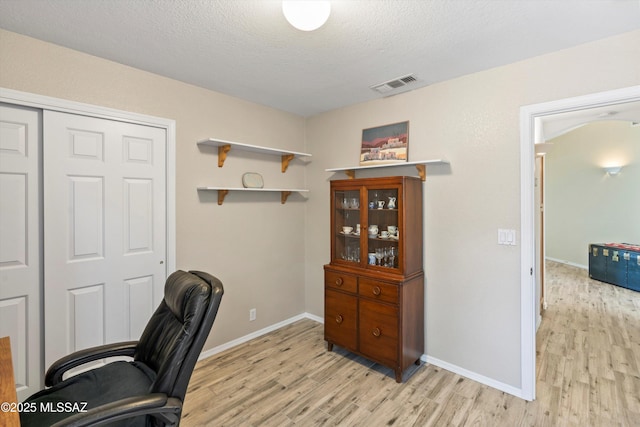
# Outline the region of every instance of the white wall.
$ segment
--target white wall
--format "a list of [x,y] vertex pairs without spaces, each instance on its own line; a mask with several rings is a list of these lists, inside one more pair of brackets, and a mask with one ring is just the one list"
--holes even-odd
[[[520,229],[520,180],[519,113],[522,106],[640,84],[640,31],[630,33],[455,79],[403,94],[328,112],[306,120],[308,148],[315,154],[314,161],[307,170],[311,193],[307,205],[307,265],[306,290],[307,310],[320,316],[323,312],[323,263],[329,262],[329,179],[345,177],[324,172],[324,168],[357,165],[362,128],[406,120],[410,120],[409,161],[443,157],[451,161],[451,168],[428,168],[424,185],[426,304],[426,350],[428,356],[510,387],[521,388],[520,345],[520,246],[497,246],[497,228]],[[410,167],[397,173],[416,173]]]
[[[553,148],[546,157],[546,253],[549,258],[584,267],[588,267],[588,243],[624,242],[640,243],[640,225],[637,221],[640,215],[640,126],[632,127],[628,121],[602,121],[588,124],[552,140]],[[622,172],[616,176],[607,176],[601,167],[612,164],[624,165]]]
[[[176,209],[177,267],[181,269],[199,269],[218,276],[225,285],[225,296],[205,350],[251,333],[304,312],[304,240],[305,198],[297,194],[291,195],[285,205],[280,205],[280,193],[258,194],[229,194],[222,206],[217,206],[217,193],[199,194],[195,188],[202,185],[227,185],[240,188],[242,172],[252,171],[262,173],[267,187],[305,187],[304,164],[298,160],[293,161],[286,175],[280,172],[280,158],[230,153],[223,169],[217,168],[217,151],[210,149],[200,149],[195,141],[212,137],[305,152],[304,118],[241,100],[10,32],[0,30],[0,86],[7,88],[176,120]],[[249,308],[257,308],[257,321],[249,322]]]

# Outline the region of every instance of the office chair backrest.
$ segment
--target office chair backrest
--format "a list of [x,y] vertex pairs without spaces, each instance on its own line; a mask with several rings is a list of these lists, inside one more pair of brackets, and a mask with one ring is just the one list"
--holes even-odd
[[190,272],[176,271],[166,281],[164,299],[149,321],[138,343],[134,357],[135,360],[140,361],[156,372],[157,376],[150,391],[165,393],[171,397],[177,397],[183,402],[190,377],[216,316],[223,293],[223,286],[218,279],[206,273],[194,271]]

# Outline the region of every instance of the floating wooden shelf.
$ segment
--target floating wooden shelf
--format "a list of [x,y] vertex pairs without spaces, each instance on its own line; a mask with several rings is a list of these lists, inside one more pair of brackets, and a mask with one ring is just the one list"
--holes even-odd
[[229,191],[259,192],[281,192],[281,204],[285,204],[287,199],[291,193],[296,192],[307,192],[310,190],[304,189],[286,189],[264,188],[240,188],[218,187],[198,187],[197,190],[200,191],[218,191],[218,205],[222,205],[225,197]]
[[223,166],[228,154],[232,147],[239,150],[255,152],[264,154],[277,155],[281,157],[281,169],[282,173],[285,173],[291,160],[292,160],[296,157],[310,157],[312,154],[305,153],[259,146],[235,142],[218,139],[210,138],[204,140],[198,141],[197,144],[215,147],[218,147],[218,166],[223,168]]
[[432,160],[415,161],[400,163],[377,165],[350,167],[338,168],[324,169],[328,172],[344,172],[350,179],[354,179],[356,175],[356,171],[360,170],[395,167],[410,166],[415,166],[422,181],[426,181],[426,165],[442,165],[449,164],[448,161],[441,159],[436,159]]

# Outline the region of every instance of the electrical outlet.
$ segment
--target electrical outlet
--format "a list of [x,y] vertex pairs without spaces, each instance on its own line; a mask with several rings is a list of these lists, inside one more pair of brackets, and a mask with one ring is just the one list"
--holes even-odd
[[255,308],[249,310],[249,320],[251,321],[255,321],[256,319],[257,313]]

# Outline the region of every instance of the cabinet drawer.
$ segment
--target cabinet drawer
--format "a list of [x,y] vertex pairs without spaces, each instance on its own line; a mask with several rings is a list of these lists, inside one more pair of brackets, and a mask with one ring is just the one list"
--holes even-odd
[[357,297],[327,289],[325,292],[325,320],[324,327],[326,340],[352,350],[357,350]]
[[398,363],[398,308],[393,306],[381,304],[371,301],[360,299],[360,325],[359,329],[360,347],[360,351],[374,359],[386,362],[392,365]]
[[325,285],[330,288],[338,289],[349,292],[356,293],[357,291],[357,277],[351,275],[330,271],[325,271]]
[[399,287],[395,285],[366,278],[361,278],[359,285],[359,295],[370,298],[396,304],[399,300],[398,294],[399,292]]

